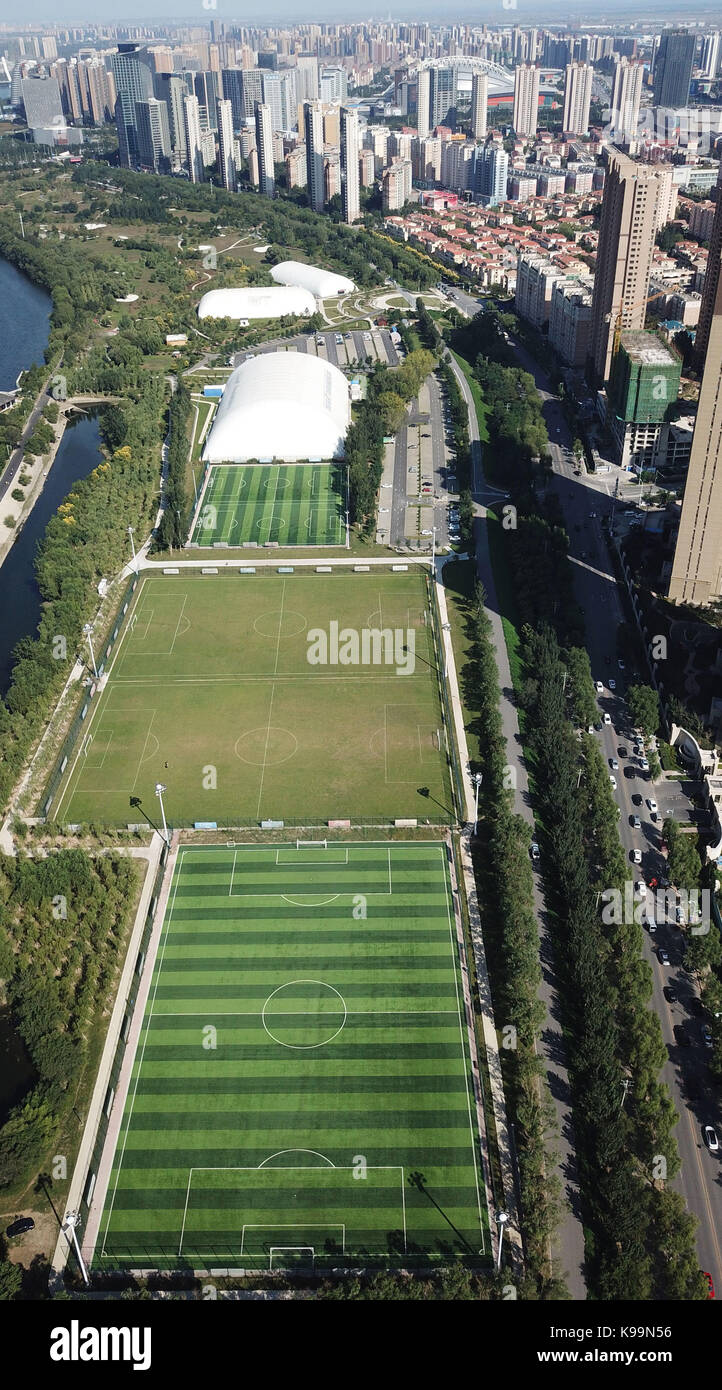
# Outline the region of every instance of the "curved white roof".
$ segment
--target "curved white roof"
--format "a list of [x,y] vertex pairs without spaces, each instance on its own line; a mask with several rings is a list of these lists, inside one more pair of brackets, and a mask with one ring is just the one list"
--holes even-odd
[[343,454],[345,437],[351,418],[349,388],[346,379],[336,366],[312,355],[290,352],[276,352],[260,355],[241,364],[229,378],[203,453],[203,459],[210,462],[238,462],[277,459],[288,462],[310,459],[329,459]]
[[271,277],[280,284],[301,287],[308,290],[317,297],[324,298],[353,291],[355,287],[354,282],[347,278],[324,269],[303,263],[292,261],[285,261],[271,268]]
[[316,312],[315,299],[309,291],[298,286],[276,286],[233,288],[212,290],[203,295],[198,308],[198,318],[256,319],[279,318],[285,315],[311,316]]

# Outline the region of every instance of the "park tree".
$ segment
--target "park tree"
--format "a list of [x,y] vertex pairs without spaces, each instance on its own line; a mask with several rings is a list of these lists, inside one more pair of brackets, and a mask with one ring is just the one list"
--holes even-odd
[[627,698],[634,725],[640,728],[646,736],[651,736],[657,733],[659,725],[659,705],[657,693],[651,686],[643,684],[636,684],[629,687]]

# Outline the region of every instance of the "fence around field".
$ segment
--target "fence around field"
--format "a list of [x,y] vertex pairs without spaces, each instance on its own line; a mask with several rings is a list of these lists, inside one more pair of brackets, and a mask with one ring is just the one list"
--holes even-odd
[[[56,797],[81,731],[84,726],[91,707],[98,694],[98,686],[96,682],[87,688],[80,707],[65,738],[62,748],[46,785],[40,809],[40,817],[44,820],[49,819],[49,811]],[[139,582],[139,577],[136,573],[129,582],[120,605],[116,620],[104,649],[98,652],[96,658],[98,675],[102,676],[107,662],[121,633],[132,596]]]

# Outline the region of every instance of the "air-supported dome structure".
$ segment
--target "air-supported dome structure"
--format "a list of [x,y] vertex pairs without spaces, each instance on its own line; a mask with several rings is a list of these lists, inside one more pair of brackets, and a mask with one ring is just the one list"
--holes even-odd
[[325,269],[294,261],[284,261],[271,268],[271,276],[279,284],[306,289],[315,296],[322,299],[351,292],[355,289],[355,283],[348,278]]
[[290,352],[278,352],[260,355],[241,364],[229,377],[202,458],[210,463],[282,460],[287,463],[305,460],[326,460],[343,455],[345,438],[351,416],[349,389],[346,379],[336,366],[314,356]]
[[212,290],[203,295],[198,307],[198,319],[212,318],[253,319],[279,318],[287,315],[312,316],[316,311],[315,300],[311,292],[298,286],[276,286],[232,288]]

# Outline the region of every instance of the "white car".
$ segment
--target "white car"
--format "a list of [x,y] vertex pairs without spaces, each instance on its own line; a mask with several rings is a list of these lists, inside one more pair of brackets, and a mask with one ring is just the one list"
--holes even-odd
[[640,760],[640,764],[643,771],[648,772],[649,770],[649,763],[646,757],[642,757]]
[[609,685],[609,689],[613,692],[616,688],[616,681],[612,678],[610,678],[608,683]]
[[617,790],[617,782],[614,776],[610,774],[609,779],[613,790]]
[[599,679],[595,683],[596,694],[602,694],[604,689],[603,684]]
[[625,663],[623,659],[619,658],[618,661],[618,669],[621,671],[625,670]]
[[647,886],[644,879],[641,879],[634,882],[634,889],[635,895],[642,897],[646,897]]
[[619,766],[618,760],[612,756],[609,760],[612,771],[618,770]]
[[642,864],[642,854],[641,849],[635,848],[632,852],[632,861],[636,864]]
[[719,1141],[714,1127],[710,1125],[705,1125],[703,1131],[704,1142],[710,1152],[717,1152],[719,1149]]
[[650,812],[657,812],[658,808],[656,801],[652,798],[647,798],[647,805]]
[[611,715],[606,711],[603,715],[603,723],[606,725],[611,725]]

